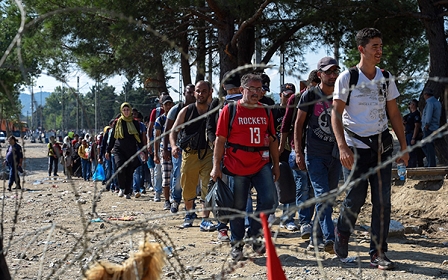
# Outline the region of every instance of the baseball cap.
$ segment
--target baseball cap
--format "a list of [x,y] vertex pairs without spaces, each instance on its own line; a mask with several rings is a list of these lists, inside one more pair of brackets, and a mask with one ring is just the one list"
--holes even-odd
[[336,66],[339,68],[338,62],[333,58],[331,57],[325,57],[321,59],[320,59],[317,66],[318,66],[318,70],[325,71],[326,71],[331,68],[331,67]]
[[432,96],[434,95],[434,91],[433,90],[429,88],[425,88],[423,91],[423,94],[426,94]]
[[231,71],[229,71],[225,73],[223,77],[223,86],[225,90],[231,90],[229,89],[240,87],[241,84],[240,77],[239,73],[236,72],[229,76],[229,75]]
[[168,102],[173,102],[173,98],[172,100],[171,96],[167,95],[163,95],[162,100],[162,104],[166,104]]
[[264,73],[261,74],[262,82],[262,89],[265,91],[270,92],[270,79],[268,75]]
[[282,85],[281,86],[281,92],[284,92],[288,94],[292,94],[296,92],[295,85],[291,83],[287,83]]
[[262,85],[262,89],[265,91],[270,92],[270,89],[268,85]]

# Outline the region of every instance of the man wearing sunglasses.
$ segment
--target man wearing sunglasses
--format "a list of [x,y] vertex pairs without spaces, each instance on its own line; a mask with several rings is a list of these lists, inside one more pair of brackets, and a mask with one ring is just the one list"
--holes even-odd
[[[335,137],[331,128],[331,118],[332,96],[336,79],[339,74],[339,68],[338,63],[333,57],[324,57],[318,61],[318,70],[317,74],[321,81],[316,87],[312,87],[303,93],[299,102],[296,120],[294,128],[294,146],[297,166],[302,171],[307,170],[314,192],[316,199],[333,189],[337,188],[341,169],[341,164],[338,158],[333,157],[333,153],[336,143]],[[313,249],[316,246],[330,253],[334,253],[333,246],[335,238],[332,217],[332,205],[324,203],[316,203],[315,208],[316,212],[313,230],[317,231],[317,240],[311,239],[309,249]],[[305,147],[305,153],[303,153],[302,140],[303,131],[306,130]]]
[[[229,177],[228,185],[234,191],[234,209],[244,212],[246,208],[248,193],[252,186],[257,190],[257,204],[256,213],[265,212],[270,213],[274,212],[276,190],[274,181],[278,180],[279,174],[278,142],[275,133],[273,114],[267,112],[263,105],[259,102],[262,92],[262,79],[259,75],[247,74],[241,78],[240,90],[243,96],[235,105],[235,114],[229,130],[229,123],[231,119],[230,104],[224,107],[218,119],[215,144],[213,169],[210,174],[214,181],[222,177],[221,161],[223,157],[224,170]],[[244,217],[235,217],[230,221],[232,250],[231,254],[232,260],[240,260],[243,256],[244,238],[245,232]],[[260,234],[261,224],[257,221],[251,218],[248,237],[253,239],[252,247],[257,254],[264,254],[265,250],[264,244],[260,243],[257,238]]]

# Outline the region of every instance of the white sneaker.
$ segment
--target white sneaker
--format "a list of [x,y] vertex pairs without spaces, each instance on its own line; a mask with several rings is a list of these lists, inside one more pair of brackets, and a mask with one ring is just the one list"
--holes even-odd
[[275,214],[270,214],[268,218],[268,224],[271,225],[275,222],[276,219]]
[[292,221],[290,222],[289,222],[285,224],[281,224],[280,226],[281,228],[285,228],[290,231],[296,231],[298,230],[298,226]]
[[124,193],[122,189],[120,189],[118,195],[119,197],[123,197],[124,195]]
[[304,239],[309,239],[311,235],[312,231],[312,226],[309,224],[305,224],[301,225],[301,230],[300,228],[301,234],[301,238]]
[[156,191],[154,198],[155,203],[156,202],[160,202],[161,200],[161,193],[157,193]]

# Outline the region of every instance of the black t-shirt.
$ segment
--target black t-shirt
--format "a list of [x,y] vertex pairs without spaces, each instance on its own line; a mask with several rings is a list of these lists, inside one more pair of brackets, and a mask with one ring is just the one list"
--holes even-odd
[[412,112],[404,116],[404,118],[403,118],[406,123],[405,126],[405,132],[406,134],[410,134],[414,133],[415,125],[417,123],[421,123],[421,116],[419,111],[417,109],[416,111],[412,113]]

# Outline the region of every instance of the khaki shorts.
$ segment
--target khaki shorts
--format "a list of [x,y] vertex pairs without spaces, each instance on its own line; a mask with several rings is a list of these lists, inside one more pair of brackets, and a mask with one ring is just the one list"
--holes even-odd
[[[197,151],[186,152],[182,151],[181,176],[182,196],[185,202],[196,198],[196,187],[200,178],[201,184],[201,197],[204,201],[208,191],[208,183],[210,179],[210,173],[212,169],[213,165],[213,151],[207,148],[207,153],[203,159],[199,160]],[[203,154],[204,150],[201,150],[201,155]]]

